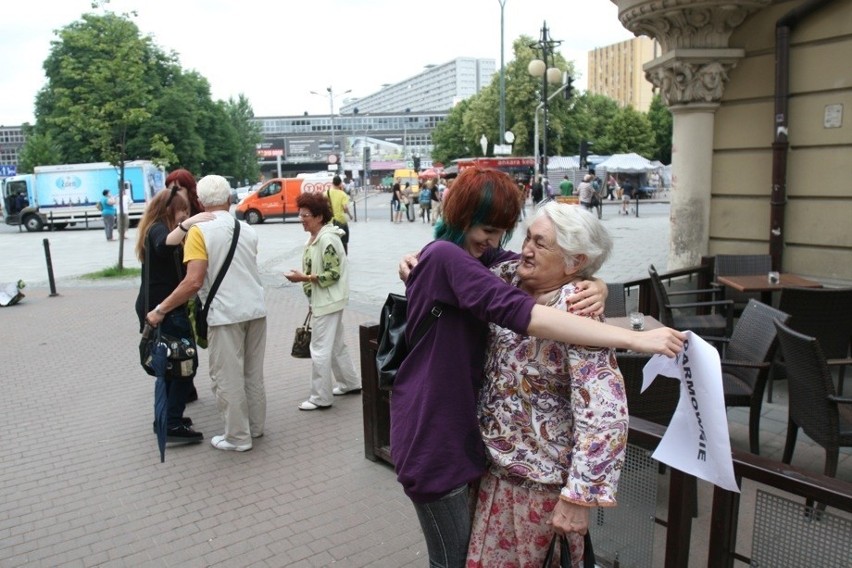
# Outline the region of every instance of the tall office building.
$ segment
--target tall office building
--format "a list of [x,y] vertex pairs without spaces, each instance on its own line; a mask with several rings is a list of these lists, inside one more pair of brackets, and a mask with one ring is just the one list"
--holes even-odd
[[400,112],[408,109],[412,112],[427,111],[448,111],[459,102],[474,95],[491,82],[496,70],[495,60],[461,57],[440,65],[429,65],[423,72],[395,84],[387,86],[376,93],[357,99],[347,99],[340,109],[341,114],[352,113],[356,107],[361,112]]
[[0,175],[4,175],[3,173],[10,167],[18,165],[19,153],[25,142],[25,138],[22,126],[0,126],[0,167]]
[[659,49],[656,42],[645,36],[641,36],[626,41],[595,49],[588,53],[588,72],[587,89],[589,93],[604,95],[618,102],[620,106],[625,107],[629,105],[642,112],[647,112],[653,97],[653,85],[646,80],[643,65],[656,57]]

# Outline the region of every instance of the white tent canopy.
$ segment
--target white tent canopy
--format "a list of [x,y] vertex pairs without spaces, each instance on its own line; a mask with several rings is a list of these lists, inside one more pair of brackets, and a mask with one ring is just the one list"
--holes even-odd
[[571,156],[551,156],[548,160],[548,170],[557,170],[561,171],[566,170],[579,168],[579,158]]
[[646,173],[657,169],[659,167],[654,165],[651,161],[635,153],[628,153],[626,154],[614,154],[604,161],[597,164],[595,169],[602,169],[609,173],[622,173],[633,174]]

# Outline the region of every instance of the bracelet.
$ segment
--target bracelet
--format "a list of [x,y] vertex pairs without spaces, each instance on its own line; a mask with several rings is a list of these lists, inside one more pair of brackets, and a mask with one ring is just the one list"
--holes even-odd
[[178,224],[178,228],[184,232],[188,232],[188,229],[183,227],[182,222]]

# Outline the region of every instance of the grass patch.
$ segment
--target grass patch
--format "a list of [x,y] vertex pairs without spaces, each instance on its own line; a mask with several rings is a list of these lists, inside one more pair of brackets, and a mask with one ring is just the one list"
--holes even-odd
[[141,268],[135,267],[125,267],[119,271],[118,265],[109,267],[96,272],[89,273],[81,275],[81,278],[92,280],[107,278],[124,278],[137,277],[141,275]]

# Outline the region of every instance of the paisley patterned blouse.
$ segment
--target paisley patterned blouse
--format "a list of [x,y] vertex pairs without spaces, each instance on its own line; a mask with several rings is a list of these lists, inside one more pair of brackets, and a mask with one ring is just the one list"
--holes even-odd
[[[617,367],[614,350],[572,345],[520,335],[491,323],[485,371],[485,383],[481,392],[478,410],[482,435],[488,451],[491,470],[496,476],[534,490],[552,491],[561,489],[561,496],[568,501],[587,505],[614,506],[617,485],[625,454],[628,428],[628,413],[622,376]],[[491,271],[515,286],[520,285],[516,274],[517,260],[495,265]],[[546,305],[567,311],[567,299],[576,289],[570,282],[561,288]]]

